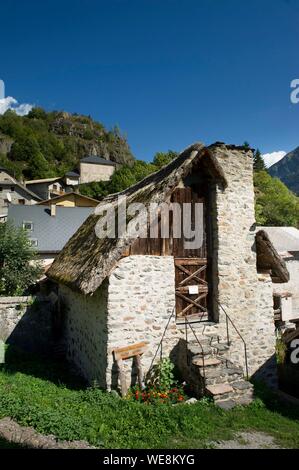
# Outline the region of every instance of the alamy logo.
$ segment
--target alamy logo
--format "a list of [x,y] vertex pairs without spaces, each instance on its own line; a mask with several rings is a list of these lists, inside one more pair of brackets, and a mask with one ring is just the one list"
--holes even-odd
[[293,364],[298,364],[299,362],[299,339],[296,339],[291,342],[291,347],[292,351],[291,354],[290,359]]
[[100,216],[95,228],[95,232],[98,238],[124,238],[128,239],[141,238],[159,238],[166,239],[171,237],[184,240],[184,249],[198,249],[202,247],[203,241],[204,212],[203,207],[203,203],[186,203],[180,204],[175,202],[171,203],[151,203],[146,206],[142,203],[137,201],[128,205],[126,196],[119,196],[116,204],[110,203],[99,204],[95,210],[95,214]]
[[298,104],[299,102],[299,79],[294,79],[293,81],[292,79],[291,85],[290,85],[293,90],[292,91],[290,97],[292,103],[294,104]]
[[5,86],[4,81],[0,79],[0,100],[5,99]]

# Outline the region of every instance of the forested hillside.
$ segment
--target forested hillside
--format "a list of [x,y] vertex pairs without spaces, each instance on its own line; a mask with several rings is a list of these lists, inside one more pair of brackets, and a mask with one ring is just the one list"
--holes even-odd
[[4,166],[13,172],[17,178],[31,179],[61,176],[67,171],[75,168],[82,157],[93,153],[123,165],[133,165],[134,159],[126,139],[117,128],[108,131],[101,123],[94,121],[91,117],[63,112],[47,112],[40,108],[35,108],[26,116],[18,116],[14,111],[8,111],[0,117],[0,165]]
[[[40,108],[35,108],[26,116],[18,116],[14,111],[8,111],[0,117],[0,166],[6,167],[19,179],[34,179],[61,176],[67,171],[77,167],[80,159],[84,156],[93,153],[97,154],[120,164],[110,181],[80,185],[79,189],[81,193],[99,199],[111,193],[121,191],[139,181],[149,174],[159,169],[178,155],[173,151],[156,153],[152,162],[137,160],[133,157],[126,139],[117,128],[108,131],[101,123],[94,121],[91,117],[63,112],[47,112]],[[260,152],[256,151],[254,157],[254,180],[256,200],[256,215],[257,223],[261,225],[290,225],[298,227],[299,223],[299,207],[298,198],[279,180],[270,176],[265,167]],[[291,167],[287,170],[289,180],[296,179],[296,168]],[[291,158],[285,158],[284,166]],[[293,154],[292,162],[297,160]]]

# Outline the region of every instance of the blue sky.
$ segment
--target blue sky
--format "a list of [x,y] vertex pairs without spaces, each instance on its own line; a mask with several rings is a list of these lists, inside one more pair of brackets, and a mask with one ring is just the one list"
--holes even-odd
[[208,144],[216,140],[242,144],[246,140],[266,153],[282,150],[288,151],[299,145],[299,104],[295,105],[290,102],[290,81],[299,77],[299,0],[293,0],[84,0],[9,1],[1,3],[1,48],[0,77],[6,83],[6,95],[14,97],[21,103],[35,104],[49,110],[58,109],[90,115],[110,127],[116,123],[127,136],[133,152],[137,158],[151,160],[155,152],[171,149],[180,150],[195,141],[201,140]]

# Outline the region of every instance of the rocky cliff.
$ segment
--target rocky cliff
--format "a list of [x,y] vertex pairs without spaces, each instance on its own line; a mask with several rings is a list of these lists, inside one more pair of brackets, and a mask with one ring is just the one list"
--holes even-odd
[[67,171],[78,167],[79,160],[85,156],[93,154],[113,161],[121,165],[133,165],[134,158],[126,139],[116,127],[109,131],[101,123],[94,121],[91,117],[63,112],[47,112],[40,108],[34,108],[27,116],[21,117],[10,111],[0,117],[0,165],[6,166],[19,177],[30,178],[41,178],[62,175]]
[[275,164],[269,168],[269,172],[271,176],[279,178],[288,188],[298,195],[299,195],[299,146],[296,149],[288,153],[285,157]]

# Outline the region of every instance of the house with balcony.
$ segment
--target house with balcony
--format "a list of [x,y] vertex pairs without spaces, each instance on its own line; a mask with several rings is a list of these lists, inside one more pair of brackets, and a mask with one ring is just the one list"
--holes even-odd
[[26,188],[38,196],[40,200],[46,200],[64,194],[66,190],[66,186],[62,177],[56,177],[54,178],[47,178],[43,179],[29,180],[25,182]]
[[0,219],[5,219],[7,215],[8,208],[11,204],[16,205],[34,205],[42,199],[38,195],[31,191],[30,189],[23,185],[14,178],[8,170],[3,167],[0,167]]

